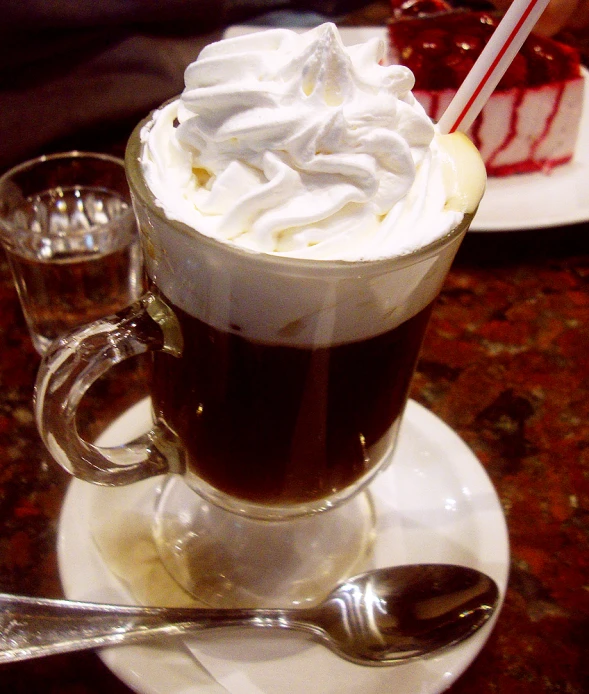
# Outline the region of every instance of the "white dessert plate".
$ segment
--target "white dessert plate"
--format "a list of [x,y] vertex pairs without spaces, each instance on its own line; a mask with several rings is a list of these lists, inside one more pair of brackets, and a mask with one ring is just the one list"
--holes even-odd
[[[554,168],[549,174],[537,173],[489,178],[486,191],[469,231],[475,232],[510,231],[545,228],[589,221],[589,71],[582,67],[582,73],[585,79],[584,102],[579,134],[574,159],[570,163]],[[377,37],[387,40],[387,27],[340,27],[340,33],[345,44],[352,45]],[[269,28],[240,25],[227,28],[225,37],[236,36]]]
[[[411,694],[435,694],[445,691],[471,663],[488,638],[496,617],[469,640],[434,657],[393,667],[373,668],[358,666],[338,658],[322,646],[297,635],[249,632],[219,638],[207,635],[169,644],[104,648],[100,654],[107,666],[132,689],[141,694],[218,694],[229,692],[237,694],[307,694],[311,672],[315,694],[343,694],[347,692]],[[393,463],[370,485],[377,516],[375,547],[368,567],[407,563],[441,562],[462,564],[483,570],[496,580],[503,596],[506,589],[509,561],[508,535],[502,510],[492,483],[473,453],[447,425],[413,400],[407,406]],[[58,551],[59,568],[65,594],[71,599],[133,604],[134,600],[126,587],[109,569],[92,538],[92,508],[104,517],[122,512],[129,526],[139,507],[147,503],[162,480],[157,478],[123,488],[108,489],[73,480],[68,490],[59,522]],[[144,400],[120,417],[101,438],[101,444],[113,445],[130,439],[148,428],[149,402]]]

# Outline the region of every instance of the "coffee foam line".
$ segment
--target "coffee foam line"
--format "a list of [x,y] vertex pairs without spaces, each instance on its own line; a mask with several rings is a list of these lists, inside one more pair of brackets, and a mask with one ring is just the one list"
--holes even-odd
[[427,306],[439,292],[462,235],[456,235],[455,241],[430,254],[418,254],[419,260],[412,263],[388,260],[375,263],[324,263],[324,271],[316,271],[321,261],[304,262],[247,252],[198,234],[181,223],[168,221],[151,212],[147,219],[145,211],[138,206],[140,226],[149,230],[149,241],[143,233],[148,276],[156,283],[167,299],[191,315],[219,330],[237,334],[257,342],[296,347],[323,347],[363,340],[395,328]]

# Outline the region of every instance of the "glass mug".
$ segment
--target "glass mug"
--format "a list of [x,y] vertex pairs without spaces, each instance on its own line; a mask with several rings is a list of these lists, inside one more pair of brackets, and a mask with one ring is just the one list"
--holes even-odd
[[[40,433],[53,457],[74,476],[102,485],[124,485],[155,475],[170,473],[212,506],[246,518],[270,523],[312,515],[341,506],[354,497],[390,462],[416,361],[432,307],[472,216],[443,238],[406,256],[372,261],[319,261],[280,257],[243,250],[201,234],[179,222],[168,220],[145,184],[140,164],[140,125],[130,138],[125,164],[141,238],[150,290],[130,308],[82,328],[59,343],[42,361],[36,387],[36,415]],[[153,373],[150,387],[154,425],[149,432],[126,445],[106,450],[79,438],[75,425],[76,409],[87,388],[118,361],[147,351],[153,354]]]

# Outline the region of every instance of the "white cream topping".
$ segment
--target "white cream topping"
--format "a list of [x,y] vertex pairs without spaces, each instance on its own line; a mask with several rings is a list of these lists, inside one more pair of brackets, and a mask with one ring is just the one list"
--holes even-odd
[[[180,99],[161,108],[142,132],[144,173],[149,186],[168,217],[191,226],[202,233],[256,251],[305,258],[359,260],[394,256],[410,251],[446,234],[478,203],[477,193],[457,195],[448,160],[458,148],[442,146],[431,122],[410,91],[414,82],[412,73],[402,65],[383,66],[384,43],[378,39],[346,49],[334,24],[326,24],[302,34],[283,29],[269,30],[208,45],[185,73],[186,87]],[[484,169],[474,177],[484,184]]]

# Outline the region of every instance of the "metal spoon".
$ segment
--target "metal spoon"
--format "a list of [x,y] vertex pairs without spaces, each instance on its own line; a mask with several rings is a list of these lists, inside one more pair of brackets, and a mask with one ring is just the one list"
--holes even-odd
[[491,617],[498,603],[499,590],[491,578],[473,569],[451,565],[428,564],[401,566],[370,571],[344,581],[319,606],[297,609],[213,609],[122,606],[36,598],[0,594],[0,662],[9,662],[48,655],[105,646],[141,642],[154,637],[190,635],[203,629],[232,626],[292,629],[309,633],[344,658],[362,665],[387,665],[426,655],[459,642],[471,635]]

